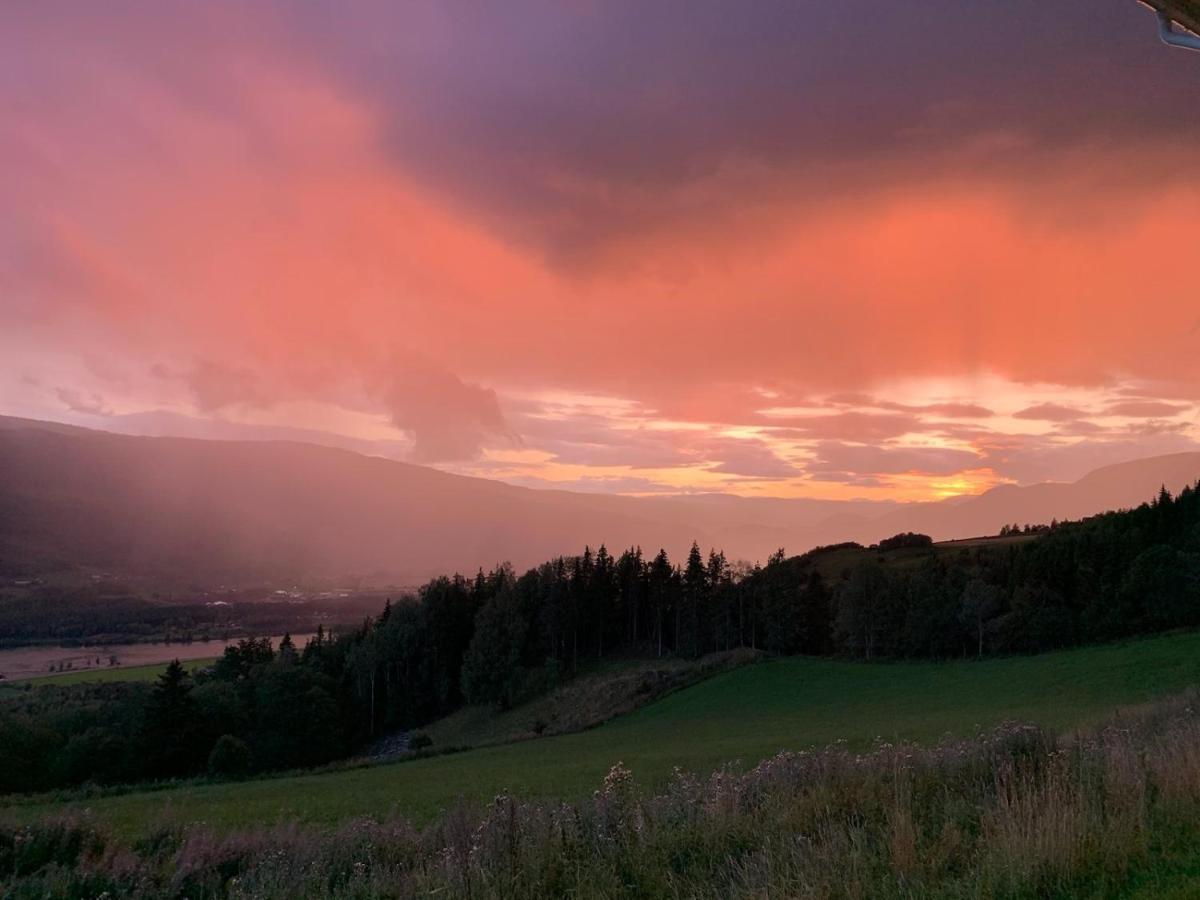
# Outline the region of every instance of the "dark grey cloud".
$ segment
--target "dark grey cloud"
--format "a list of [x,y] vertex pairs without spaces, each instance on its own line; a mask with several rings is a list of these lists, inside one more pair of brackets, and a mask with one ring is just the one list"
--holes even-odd
[[[390,151],[411,171],[491,215],[497,224],[556,253],[581,252],[595,242],[705,207],[688,186],[739,167],[811,177],[814,194],[917,167],[946,175],[948,165],[974,177],[1015,170],[1033,176],[1046,150],[1159,135],[1195,135],[1200,123],[1178,113],[1193,106],[1200,77],[1187,54],[1165,53],[1154,37],[1154,18],[1130,1],[1097,4],[1092,0],[907,0],[902,4],[867,0],[768,0],[747,4],[702,0],[659,2],[448,4],[431,2],[357,5],[351,15],[339,4],[284,5],[280,15],[309,52],[371,97],[387,123]],[[738,183],[740,202],[757,188]],[[1151,177],[1131,166],[1130,180]]]

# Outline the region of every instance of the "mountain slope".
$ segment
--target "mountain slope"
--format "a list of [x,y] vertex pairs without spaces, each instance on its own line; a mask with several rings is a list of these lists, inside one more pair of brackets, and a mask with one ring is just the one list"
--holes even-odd
[[278,441],[227,441],[127,436],[29,420],[0,418],[0,558],[11,563],[65,562],[204,583],[359,575],[404,582],[452,571],[470,572],[508,559],[520,568],[605,540],[613,549],[636,544],[680,554],[695,539],[742,556],[760,557],[840,508],[811,500],[783,505],[721,497],[643,499],[522,488],[326,447]]
[[1001,485],[973,498],[957,502],[915,505],[887,515],[871,523],[879,538],[902,531],[912,530],[928,534],[938,540],[995,534],[1003,524],[1048,523],[1052,520],[1078,519],[1106,510],[1132,507],[1151,499],[1164,485],[1174,493],[1200,479],[1200,453],[1178,453],[1111,465],[1094,471],[1074,483],[1044,483],[1025,486]]
[[1147,500],[1163,483],[1174,490],[1200,477],[1200,453],[1153,458],[1100,469],[1076,483],[1001,487],[965,501],[907,505],[743,498],[715,495],[645,498],[528,489],[328,447],[285,441],[229,441],[119,435],[59,424],[0,417],[0,565],[21,569],[64,562],[194,584],[364,576],[373,581],[410,583],[438,573],[473,570],[507,560],[519,568],[605,541],[611,550],[638,544],[651,553],[664,546],[676,559],[693,541],[724,549],[730,558],[762,559],[781,545],[797,553],[817,544],[854,539],[868,543],[906,529],[926,532],[939,539],[995,533],[1004,523],[1074,518]]

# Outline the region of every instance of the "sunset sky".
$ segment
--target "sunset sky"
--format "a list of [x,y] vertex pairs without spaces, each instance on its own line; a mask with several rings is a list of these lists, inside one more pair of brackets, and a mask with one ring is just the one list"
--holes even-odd
[[1200,447],[1200,165],[1200,56],[1161,46],[1152,16],[1131,0],[872,0],[756,2],[252,3],[46,3],[8,5],[0,51],[0,412],[134,432],[310,438],[527,486],[633,493],[724,491],[748,495],[927,499],[980,491],[999,483],[1073,479],[1104,463]]

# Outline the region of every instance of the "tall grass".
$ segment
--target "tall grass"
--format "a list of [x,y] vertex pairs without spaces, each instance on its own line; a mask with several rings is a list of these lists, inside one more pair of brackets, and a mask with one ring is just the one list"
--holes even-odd
[[678,770],[661,794],[640,793],[630,772],[618,762],[586,803],[556,804],[499,796],[484,808],[455,807],[423,831],[401,821],[356,820],[331,829],[290,825],[222,833],[199,826],[165,826],[133,844],[119,842],[85,815],[0,827],[0,888],[10,897],[494,897],[831,898],[1104,896],[1116,892],[1187,834],[1200,814],[1200,717],[1195,696],[1187,696],[1130,712],[1089,733],[1055,736],[1032,726],[1010,724],[965,741],[929,748],[881,743],[865,754],[836,745],[822,751],[778,754],[744,774],[725,769],[702,779]]

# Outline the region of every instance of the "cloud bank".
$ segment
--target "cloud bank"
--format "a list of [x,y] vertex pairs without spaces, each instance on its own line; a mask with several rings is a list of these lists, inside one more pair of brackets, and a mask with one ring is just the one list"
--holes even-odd
[[13,11],[0,42],[0,201],[11,213],[0,226],[0,400],[7,412],[91,422],[158,411],[210,420],[215,434],[232,423],[315,429],[385,445],[413,460],[525,483],[645,492],[718,490],[753,494],[919,498],[978,491],[1001,481],[1076,477],[1095,463],[1194,446],[1200,389],[1200,334],[1189,272],[1161,262],[1194,227],[1200,184],[1193,162],[1200,124],[1190,116],[1200,78],[1193,59],[1158,46],[1151,18],[1131,3],[919,0],[851,3],[529,3],[466,9],[437,4],[277,4],[170,7],[123,1],[92,8],[27,5]]

